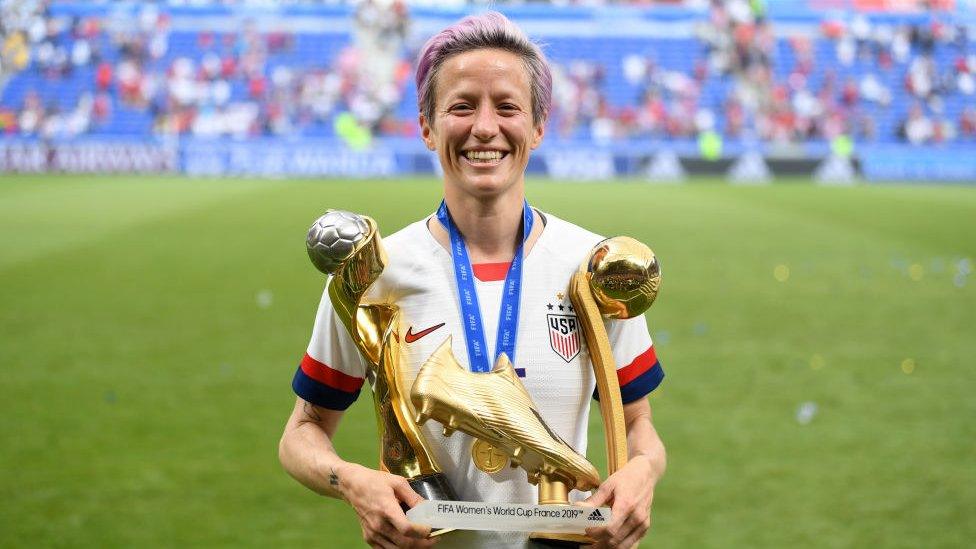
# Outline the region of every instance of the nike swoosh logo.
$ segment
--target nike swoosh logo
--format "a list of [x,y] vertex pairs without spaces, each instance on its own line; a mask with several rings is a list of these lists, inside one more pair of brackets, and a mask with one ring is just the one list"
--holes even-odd
[[428,328],[416,333],[412,333],[412,327],[410,327],[405,335],[405,339],[406,343],[412,343],[429,334],[436,330],[445,325],[445,323],[441,323],[434,326]]

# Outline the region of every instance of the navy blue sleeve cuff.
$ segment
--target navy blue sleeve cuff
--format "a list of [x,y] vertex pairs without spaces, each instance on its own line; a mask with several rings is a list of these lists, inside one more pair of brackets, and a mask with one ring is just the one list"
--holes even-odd
[[340,390],[319,382],[308,376],[299,366],[292,382],[292,387],[297,396],[313,404],[327,409],[341,411],[346,409],[358,398],[360,390],[349,392]]
[[[663,369],[658,362],[655,365],[625,385],[620,387],[622,402],[626,404],[645,397],[658,387],[663,380],[665,376]],[[598,390],[595,389],[593,395],[594,400],[599,401],[599,397]]]

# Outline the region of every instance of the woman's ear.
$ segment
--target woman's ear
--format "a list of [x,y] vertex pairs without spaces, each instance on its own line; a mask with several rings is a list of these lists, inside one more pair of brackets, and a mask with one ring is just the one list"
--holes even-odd
[[543,139],[545,131],[545,123],[544,121],[534,126],[534,133],[533,138],[531,144],[531,149],[534,150],[540,145]]
[[431,126],[424,115],[420,113],[418,120],[421,130],[421,136],[425,144],[430,151],[436,151],[436,143],[433,137],[433,130]]

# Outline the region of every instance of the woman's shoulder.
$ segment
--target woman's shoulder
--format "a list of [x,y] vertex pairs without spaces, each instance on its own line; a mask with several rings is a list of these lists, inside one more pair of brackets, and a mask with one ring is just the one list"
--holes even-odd
[[599,242],[605,239],[605,237],[549,213],[539,211],[546,221],[546,227],[540,242],[546,249],[561,255],[568,255],[573,256],[588,252]]
[[383,235],[383,241],[391,246],[408,246],[423,244],[420,237],[424,236],[423,232],[427,231],[426,225],[427,217],[410,223],[388,235]]
[[401,229],[387,236],[382,237],[383,246],[389,259],[389,266],[395,266],[399,269],[405,268],[412,271],[431,265],[442,249],[430,233],[427,227],[427,217],[409,224]]

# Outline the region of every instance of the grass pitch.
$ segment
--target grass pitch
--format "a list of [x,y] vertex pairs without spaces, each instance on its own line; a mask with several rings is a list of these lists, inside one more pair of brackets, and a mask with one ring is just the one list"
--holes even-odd
[[[665,268],[661,296],[647,316],[668,378],[652,399],[657,426],[669,450],[669,472],[658,488],[647,547],[961,547],[976,539],[976,368],[976,275],[976,188],[882,186],[828,189],[799,183],[747,188],[699,182],[683,186],[529,183],[532,204],[601,233],[634,235],[653,246]],[[440,187],[434,180],[378,182],[195,180],[147,177],[4,177],[0,181],[0,422],[0,546],[162,546],[347,547],[360,543],[356,517],[343,503],[314,496],[287,477],[276,462],[277,440],[294,398],[288,384],[306,345],[323,279],[309,264],[302,247],[306,227],[328,206],[368,212],[386,235],[436,208]],[[346,416],[336,443],[345,458],[376,463],[376,442],[371,403],[365,393]],[[590,455],[602,470],[602,444],[595,415]]]

